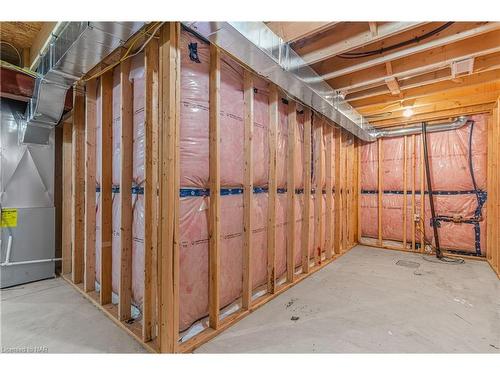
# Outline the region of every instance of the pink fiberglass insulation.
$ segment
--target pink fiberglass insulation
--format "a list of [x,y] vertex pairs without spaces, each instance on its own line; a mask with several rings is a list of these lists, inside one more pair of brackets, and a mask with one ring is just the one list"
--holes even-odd
[[220,156],[222,161],[220,166],[221,182],[221,186],[234,187],[239,187],[243,185],[243,176],[244,168],[243,157],[244,127],[243,112],[244,108],[243,91],[243,68],[233,60],[227,56],[223,55],[220,62],[221,66],[220,103],[221,108],[220,125],[221,138],[220,145]]
[[371,190],[369,191],[377,190],[377,177],[378,153],[377,142],[371,142],[369,143],[364,143],[361,149],[360,175],[361,179],[361,189],[364,190]]
[[[386,240],[403,241],[403,194],[384,194],[382,198],[382,238]],[[466,223],[454,223],[442,222],[439,231],[440,243],[442,247],[451,250],[468,250],[473,251],[475,239],[474,226]],[[451,216],[462,216],[469,217],[473,216],[477,203],[475,195],[468,194],[461,196],[454,195],[446,196],[435,196],[435,206],[437,212],[445,212]],[[378,238],[377,210],[378,196],[374,194],[361,194],[362,223],[362,234],[367,237]],[[407,243],[411,243],[412,223],[410,219],[412,210],[411,203],[411,195],[407,195]],[[432,229],[427,218],[425,228],[427,241],[433,241]],[[481,222],[481,249],[484,255],[485,245],[485,239],[484,222]],[[415,195],[415,212],[420,213],[420,195]],[[426,195],[425,218],[431,217],[428,197]],[[417,232],[416,239],[418,243],[420,236]]]
[[[208,217],[209,197],[190,197],[181,199],[180,212],[180,281],[179,285],[180,317],[180,330],[184,332],[191,324],[208,315]],[[242,289],[243,213],[243,194],[221,196],[220,285],[220,309],[240,298]],[[252,289],[256,289],[267,283],[267,211],[268,193],[253,194],[252,220],[253,220],[251,264]],[[287,218],[286,214],[287,200],[286,194],[277,194],[276,227],[276,280],[280,279],[286,272],[286,238]],[[300,245],[303,199],[302,193],[296,201],[296,237],[295,258],[296,266],[301,265],[301,249]],[[313,239],[314,231],[314,197],[311,201],[310,230],[310,238]],[[314,253],[314,245],[308,250],[311,258]],[[323,215],[326,214],[325,203],[323,198]],[[324,231],[322,237],[324,242]]]
[[[132,58],[129,78],[133,84],[133,181],[132,186],[142,186],[144,182],[144,57],[142,53]],[[137,307],[142,307],[144,281],[144,196],[136,191],[132,196],[133,217],[132,232],[132,300]],[[113,144],[112,167],[112,186],[121,188],[120,184],[120,168],[121,104],[120,69],[115,69],[113,76],[113,91],[112,122]],[[112,289],[115,294],[119,294],[120,264],[120,192],[114,192],[112,201]],[[97,127],[96,152],[97,160],[96,173],[97,187],[101,177],[101,168],[100,164],[101,146],[100,130],[101,126],[101,99],[98,94],[97,103]],[[96,280],[100,283],[100,218],[99,199],[97,199],[96,220]]]
[[[474,186],[469,167],[469,143],[472,130],[472,161],[477,190],[483,190],[486,186],[486,166],[487,149],[486,129],[487,115],[477,115],[471,117],[475,125],[468,124],[457,130],[427,134],[433,190],[438,194],[433,196],[437,215],[454,218],[473,219],[478,205],[478,198],[474,192]],[[403,191],[404,149],[404,138],[383,138],[383,154],[381,162],[382,172],[382,189],[387,192],[383,194],[382,227],[382,236],[384,240],[403,241],[403,194],[388,194],[387,191]],[[378,234],[377,198],[377,181],[378,165],[377,142],[363,144],[361,151],[361,187],[364,192],[361,197],[361,224],[363,236],[377,238]],[[444,249],[465,251],[477,253],[475,224],[440,221],[439,233],[440,244]],[[413,185],[412,170],[412,162],[413,146],[412,137],[407,137],[407,194],[407,241],[411,243],[411,190]],[[416,171],[415,175],[416,203],[415,212],[420,213],[420,164],[421,136],[417,135],[415,139]],[[424,216],[426,240],[434,242],[433,233],[430,223],[431,214],[428,196],[426,194]],[[483,206],[482,212],[483,220],[477,224],[481,255],[485,255],[485,210]],[[416,238],[418,243],[420,237],[418,232]]]
[[288,104],[283,100],[279,100],[278,105],[278,123],[277,136],[276,149],[277,159],[276,163],[277,167],[276,179],[278,188],[285,188],[287,183],[288,155]]
[[304,186],[304,167],[305,163],[304,146],[304,128],[305,114],[303,110],[297,112],[297,128],[296,132],[295,155],[295,163],[294,161],[295,169],[295,189],[302,189]]
[[[324,119],[318,115],[314,114],[312,124],[312,146],[314,155],[318,155],[320,143],[322,144],[321,145],[323,152],[321,163],[321,168],[322,178],[320,183],[323,190],[326,186],[326,158],[325,127],[328,125]],[[318,174],[316,170],[316,163],[314,159],[312,162],[312,185],[314,189],[317,185],[317,178]],[[316,142],[317,134],[316,129],[319,125],[323,126],[323,136],[320,142]]]
[[[185,330],[194,322],[208,315],[208,217],[209,197],[204,197],[181,198],[180,227],[181,239],[180,260],[180,331]],[[233,302],[241,296],[242,286],[243,217],[243,194],[221,196],[220,282],[220,307],[222,308]],[[267,279],[267,205],[268,197],[267,193],[253,194],[253,206],[252,212],[253,228],[251,261],[252,285],[254,289],[266,283]],[[286,230],[282,198],[285,194],[279,194],[277,201],[277,224],[281,223],[277,228],[277,238],[284,237],[280,232]],[[277,243],[277,274],[283,275],[286,268],[285,245],[286,241],[282,240],[282,244]]]
[[179,289],[179,323],[181,332],[193,323],[208,313],[208,220],[207,222],[209,199],[205,197],[194,197],[192,198],[183,198],[180,202],[180,252]]
[[[208,188],[209,168],[209,146],[208,142],[209,120],[209,74],[210,62],[209,45],[198,38],[182,30],[181,35],[181,80],[180,145],[180,187]],[[191,44],[196,44],[198,61],[190,60],[188,46]]]
[[[181,35],[181,111],[180,153],[181,188],[208,188],[209,134],[209,74],[210,62],[209,45],[197,37],[182,30]],[[221,109],[220,115],[221,137],[220,144],[221,162],[221,187],[241,187],[243,183],[243,151],[244,129],[243,112],[244,108],[243,93],[243,68],[228,56],[223,55],[221,59],[220,103]],[[252,140],[254,171],[254,185],[266,187],[268,171],[268,125],[269,121],[268,106],[268,83],[262,79],[256,78],[254,82],[254,136]],[[189,45],[196,45],[198,60],[190,58]]]
[[265,80],[258,78],[254,78],[254,123],[252,143],[253,151],[252,158],[253,170],[253,181],[254,185],[263,187],[268,185],[269,146],[268,142],[269,120],[269,99],[268,84]]
[[278,194],[276,201],[276,236],[275,259],[275,279],[277,280],[286,273],[286,260],[287,240],[286,242],[287,234],[287,223],[288,219],[287,214],[287,194]]

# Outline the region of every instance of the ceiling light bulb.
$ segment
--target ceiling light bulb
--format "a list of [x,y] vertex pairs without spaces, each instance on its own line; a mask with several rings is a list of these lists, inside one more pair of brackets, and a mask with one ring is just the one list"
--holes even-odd
[[413,114],[413,110],[410,108],[408,108],[404,110],[403,115],[408,118],[409,116],[410,118]]

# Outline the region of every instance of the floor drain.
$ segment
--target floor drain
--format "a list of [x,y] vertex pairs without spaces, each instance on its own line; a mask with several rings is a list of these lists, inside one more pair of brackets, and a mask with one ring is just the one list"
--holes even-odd
[[399,260],[396,262],[396,266],[397,265],[409,268],[418,268],[420,265],[420,263],[415,262],[411,261]]

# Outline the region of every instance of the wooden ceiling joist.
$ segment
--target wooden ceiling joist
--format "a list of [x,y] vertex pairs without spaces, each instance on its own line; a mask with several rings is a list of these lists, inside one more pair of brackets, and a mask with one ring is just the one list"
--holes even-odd
[[[452,78],[450,66],[438,70],[409,77],[404,77],[398,80],[401,90],[403,91],[418,87],[429,85],[445,81],[460,82],[467,80],[469,76],[458,77],[458,79]],[[367,103],[376,103],[383,101],[384,95],[390,93],[386,85],[380,84],[376,84],[358,91],[354,91],[346,96],[347,100],[356,106],[359,105],[363,106]],[[471,75],[500,69],[500,52],[493,54],[479,57],[475,59],[474,70]],[[368,99],[373,98],[367,101],[362,101],[362,99]]]
[[[441,92],[445,92],[459,88],[463,88],[480,85],[483,85],[489,82],[500,81],[500,69],[495,70],[485,71],[470,75],[459,77],[452,80],[450,77],[449,72],[446,80],[440,80],[431,84],[425,85],[418,85],[414,84],[413,87],[408,87],[400,85],[402,92],[401,98],[408,99],[413,99],[434,94]],[[350,101],[350,104],[359,110],[368,110],[375,109],[387,105],[388,103],[400,101],[400,99],[393,96],[389,93],[385,93],[380,95],[374,96],[368,98]]]
[[[330,58],[337,55],[348,52],[366,45],[388,37],[417,27],[425,23],[422,22],[387,22],[377,26],[376,35],[373,35],[372,31],[366,23],[364,25],[356,24],[350,23],[346,23],[345,28],[337,30],[335,33],[329,33],[323,37],[309,43],[305,46],[296,49],[306,63],[310,65]],[[351,34],[353,28],[358,31],[355,35]]]
[[[477,36],[448,45],[439,47],[431,51],[426,51],[413,55],[404,57],[391,62],[393,72],[392,76],[399,79],[441,69],[450,66],[452,62],[473,57],[474,58],[500,52],[500,30],[496,30],[488,33]],[[390,77],[387,73],[385,66],[380,64],[371,68],[338,77],[328,81],[332,87],[347,93],[360,88],[378,83],[383,84],[386,78]]]
[[364,116],[369,116],[380,115],[386,113],[392,113],[405,110],[406,103],[411,104],[414,113],[421,107],[431,106],[440,103],[453,103],[457,105],[467,106],[470,105],[490,102],[492,98],[500,96],[500,79],[492,81],[490,79],[483,83],[478,83],[465,86],[460,86],[453,88],[442,87],[434,92],[430,92],[422,87],[413,89],[414,95],[411,97],[406,97],[402,100],[390,102],[385,102],[374,105],[361,108],[357,106],[357,110]]
[[426,43],[420,44],[407,48],[376,58],[369,59],[359,64],[352,65],[352,64],[342,69],[336,70],[322,75],[322,79],[329,80],[338,77],[343,76],[370,68],[374,66],[411,56],[440,47],[449,45],[453,43],[477,36],[500,29],[500,22],[490,22],[475,28],[463,31],[458,33],[433,40]]
[[386,118],[378,120],[374,119],[369,122],[375,127],[387,127],[411,124],[423,121],[431,121],[455,118],[459,116],[476,114],[490,112],[495,105],[495,102],[468,106],[457,108],[446,109],[437,111],[414,114],[410,119],[402,116],[396,117]]

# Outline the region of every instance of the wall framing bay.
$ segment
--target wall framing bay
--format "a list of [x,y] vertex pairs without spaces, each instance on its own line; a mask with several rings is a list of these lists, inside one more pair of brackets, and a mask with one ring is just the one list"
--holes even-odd
[[[129,189],[121,188],[120,240],[120,275],[118,305],[112,302],[112,162],[111,158],[113,143],[112,134],[113,74],[111,70],[86,83],[85,94],[75,98],[74,122],[64,124],[63,206],[72,207],[78,203],[81,210],[63,220],[63,277],[116,323],[150,351],[163,353],[190,352],[250,313],[338,258],[356,244],[359,232],[357,210],[359,195],[359,145],[354,137],[288,96],[273,84],[269,84],[268,120],[269,158],[268,177],[266,294],[252,299],[251,265],[253,225],[252,221],[253,169],[252,165],[254,128],[254,85],[259,77],[243,65],[244,160],[243,209],[244,234],[241,309],[221,320],[220,291],[221,286],[220,245],[220,91],[221,51],[210,45],[209,104],[209,149],[210,199],[208,219],[209,233],[209,297],[208,328],[181,343],[179,334],[180,212],[180,111],[181,95],[180,22],[164,23],[144,51],[145,82],[144,95],[145,147],[144,216],[144,297],[141,318],[131,320],[131,231],[132,209]],[[277,205],[278,198],[276,141],[280,124],[279,101],[287,102],[286,136],[290,141],[286,150],[288,156],[286,190],[286,268],[283,282],[276,277]],[[130,60],[124,60],[113,69],[121,71],[120,98],[121,133],[120,186],[131,186],[132,140],[132,87],[127,77],[131,67]],[[101,226],[101,241],[95,245],[95,183],[97,162],[101,164],[101,176],[98,182]],[[299,187],[299,175],[293,166],[300,151],[303,156],[303,188]],[[96,291],[96,245],[100,254],[100,287]],[[81,251],[73,251],[73,244],[80,241],[70,234],[81,232]],[[95,150],[98,136],[101,141],[100,161]],[[300,251],[300,268],[294,251]],[[303,205],[299,205],[299,194],[303,194]],[[305,219],[297,220],[300,211]],[[295,238],[295,232],[301,230],[301,235]],[[102,125],[97,135],[97,122]],[[77,182],[71,175],[81,177]],[[326,207],[326,216],[320,214]]]

